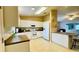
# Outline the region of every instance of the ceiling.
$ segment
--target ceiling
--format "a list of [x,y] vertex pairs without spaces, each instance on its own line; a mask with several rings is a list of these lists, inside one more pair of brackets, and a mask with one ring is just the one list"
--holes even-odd
[[[79,13],[79,6],[47,6],[47,9],[41,13],[37,15],[34,13],[37,11],[42,7],[44,6],[20,6],[18,7],[19,13],[21,16],[43,16],[47,14],[48,14],[51,9],[53,10],[57,9],[55,10],[58,10],[58,17],[63,20],[63,18],[64,16],[69,14],[72,13],[76,12]],[[46,7],[46,6],[45,5],[45,7]],[[32,11],[32,9],[33,9],[33,10]],[[60,20],[59,19],[59,21],[60,21]]]
[[39,6],[21,6],[17,9],[19,10],[19,14],[23,16],[35,16],[35,12],[39,10],[41,7]]
[[58,9],[58,21],[68,20],[65,18],[64,19],[65,16],[72,15],[75,13],[79,14],[79,6],[68,6],[64,7],[64,5],[62,8]]
[[[45,10],[41,13],[36,15],[35,12],[38,11],[41,7],[45,7],[43,6],[19,6],[18,9],[20,15],[23,16],[43,16],[47,14],[48,14],[49,10],[52,9],[57,9],[59,7],[55,6],[44,6],[48,9]],[[35,10],[32,10],[33,7]]]

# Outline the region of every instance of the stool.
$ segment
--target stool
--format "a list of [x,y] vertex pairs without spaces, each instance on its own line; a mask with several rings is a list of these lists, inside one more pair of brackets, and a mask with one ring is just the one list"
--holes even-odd
[[72,44],[72,48],[70,49],[75,48],[76,48],[77,44],[79,41],[79,39],[73,39]]

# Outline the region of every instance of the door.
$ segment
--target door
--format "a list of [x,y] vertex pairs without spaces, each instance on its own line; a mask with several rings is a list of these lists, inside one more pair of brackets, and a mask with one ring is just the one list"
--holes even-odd
[[3,36],[3,11],[0,7],[0,52],[3,52],[4,51],[4,47]]
[[46,38],[44,39],[49,40],[49,21],[47,21],[43,23],[43,29],[44,27],[43,34],[43,38]]

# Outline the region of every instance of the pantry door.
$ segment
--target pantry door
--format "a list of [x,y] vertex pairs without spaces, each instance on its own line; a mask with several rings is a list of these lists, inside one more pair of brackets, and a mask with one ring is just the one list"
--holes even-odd
[[0,52],[4,52],[5,50],[4,46],[3,33],[3,10],[0,6]]

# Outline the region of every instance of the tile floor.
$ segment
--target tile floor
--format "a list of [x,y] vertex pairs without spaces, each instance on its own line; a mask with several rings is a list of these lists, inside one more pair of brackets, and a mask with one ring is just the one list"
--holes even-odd
[[30,43],[30,51],[33,52],[75,52],[79,51],[79,49],[73,50],[65,48],[59,45],[52,42],[51,44],[50,42],[43,39],[44,38],[39,38],[37,39],[31,40]]

